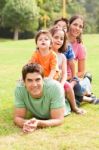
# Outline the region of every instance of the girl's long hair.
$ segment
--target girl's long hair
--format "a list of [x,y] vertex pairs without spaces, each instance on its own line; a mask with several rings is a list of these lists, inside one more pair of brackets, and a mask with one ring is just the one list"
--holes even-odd
[[58,50],[58,52],[62,53],[66,51],[67,43],[67,37],[65,31],[63,29],[55,28],[57,27],[53,27],[49,30],[52,36],[52,38],[54,34],[59,31],[63,31],[64,33],[64,40],[63,44]]

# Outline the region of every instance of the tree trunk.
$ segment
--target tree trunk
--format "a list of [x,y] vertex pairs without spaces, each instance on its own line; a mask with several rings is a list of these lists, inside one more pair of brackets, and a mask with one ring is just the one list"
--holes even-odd
[[18,40],[19,33],[19,29],[16,27],[14,31],[14,40]]

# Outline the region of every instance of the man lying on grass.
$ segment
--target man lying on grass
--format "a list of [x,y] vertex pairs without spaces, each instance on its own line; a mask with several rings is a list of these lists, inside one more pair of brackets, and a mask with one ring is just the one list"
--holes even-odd
[[[36,64],[27,64],[29,65],[25,65],[22,70],[22,74],[23,82],[19,82],[16,88],[15,93],[15,105],[14,120],[15,124],[22,128],[23,132],[28,133],[28,132],[32,132],[38,128],[39,127],[44,127],[57,126],[63,123],[64,117],[64,113],[65,115],[69,113],[70,113],[69,104],[68,106],[66,105],[64,95],[64,91],[60,83],[54,80],[46,78],[44,80],[43,75],[43,69],[40,65]],[[33,116],[34,117],[30,119],[26,119],[26,115],[29,110],[32,114]]]

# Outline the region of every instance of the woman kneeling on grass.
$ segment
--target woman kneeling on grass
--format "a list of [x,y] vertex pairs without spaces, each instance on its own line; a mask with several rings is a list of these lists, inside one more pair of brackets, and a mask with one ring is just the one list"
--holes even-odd
[[[91,93],[92,93],[91,89],[92,75],[90,73],[86,73],[85,75],[85,71],[86,55],[86,50],[83,44],[81,36],[83,31],[84,25],[84,21],[83,17],[79,15],[74,15],[76,16],[72,16],[69,21],[69,26],[68,37],[71,44],[73,48],[73,50],[75,54],[75,59],[77,63],[78,68],[77,66],[78,72],[77,70],[77,75],[81,80],[80,82],[81,88],[80,88],[80,89],[77,86],[76,90],[74,90],[78,93],[75,94],[78,96],[82,93],[81,95],[83,96],[82,102],[83,101],[84,101],[92,103],[97,104],[99,103],[99,99],[92,95]],[[82,89],[81,92],[77,91],[78,88],[79,90],[81,89]]]

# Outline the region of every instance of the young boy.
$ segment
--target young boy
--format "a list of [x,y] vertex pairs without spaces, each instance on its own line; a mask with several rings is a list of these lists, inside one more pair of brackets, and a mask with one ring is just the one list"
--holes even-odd
[[34,52],[33,53],[33,54],[30,60],[29,59],[29,63],[37,63],[41,65],[43,67],[44,71],[44,77],[48,77],[53,78],[56,72],[57,66],[57,57],[54,51],[51,50],[52,39],[51,35],[49,31],[42,30],[38,32],[36,36],[35,41],[37,46],[37,50]]

